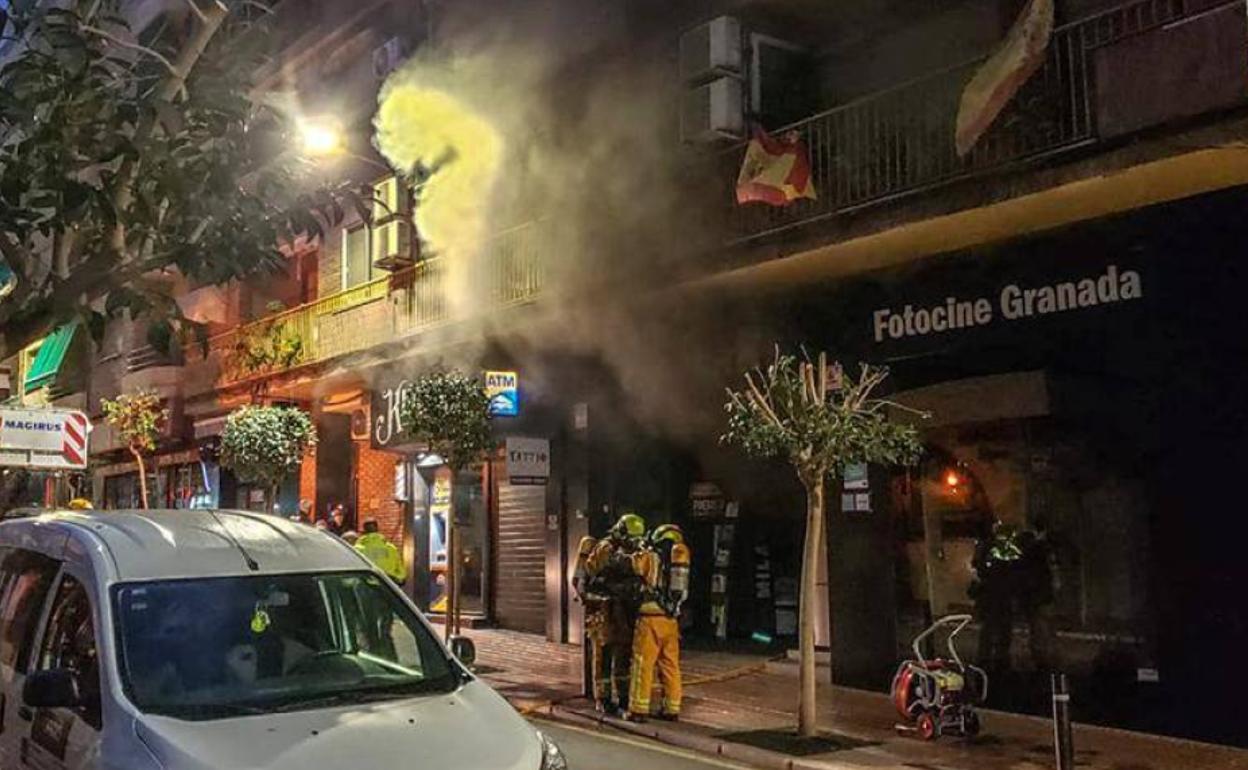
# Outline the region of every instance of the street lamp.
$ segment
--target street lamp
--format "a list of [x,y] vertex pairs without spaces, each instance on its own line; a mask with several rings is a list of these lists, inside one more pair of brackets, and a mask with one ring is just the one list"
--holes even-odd
[[339,154],[343,149],[343,139],[342,134],[338,127],[329,122],[305,120],[298,125],[301,148],[304,154],[311,157],[324,157]]
[[324,119],[316,119],[302,118],[297,125],[299,142],[301,154],[310,159],[327,161],[339,158],[345,158],[364,163],[387,174],[395,173],[391,168],[369,157],[349,150],[344,133],[335,121]]

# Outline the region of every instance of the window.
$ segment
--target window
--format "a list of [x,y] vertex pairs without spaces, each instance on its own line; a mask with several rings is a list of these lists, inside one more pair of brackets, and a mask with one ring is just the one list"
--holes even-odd
[[207,720],[409,698],[451,691],[461,683],[460,674],[415,613],[384,580],[372,573],[350,572],[193,579],[123,584],[114,589],[121,677],[128,697],[144,712],[188,720]]
[[0,554],[0,665],[24,673],[29,661],[33,633],[39,621],[46,597],[59,566],[58,562],[41,554],[19,549],[4,549]]
[[346,290],[367,282],[378,276],[377,271],[393,271],[412,264],[411,224],[412,192],[407,183],[395,176],[390,176],[374,184],[372,189],[373,197],[371,220],[368,224],[362,222],[343,232],[341,255],[341,289]]
[[74,672],[79,678],[84,705],[75,710],[83,720],[97,730],[101,727],[100,678],[91,606],[87,592],[80,582],[67,574],[61,582],[49,619],[38,661],[38,670],[62,669]]
[[353,229],[345,230],[343,234],[342,257],[342,289],[348,289],[371,280],[371,266],[369,230],[366,226],[361,225]]

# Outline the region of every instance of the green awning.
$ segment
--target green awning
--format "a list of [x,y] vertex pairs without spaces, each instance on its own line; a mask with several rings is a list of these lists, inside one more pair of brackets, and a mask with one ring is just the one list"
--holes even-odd
[[44,339],[25,377],[24,386],[27,391],[34,390],[49,384],[55,379],[65,359],[78,324],[74,322],[60,327]]

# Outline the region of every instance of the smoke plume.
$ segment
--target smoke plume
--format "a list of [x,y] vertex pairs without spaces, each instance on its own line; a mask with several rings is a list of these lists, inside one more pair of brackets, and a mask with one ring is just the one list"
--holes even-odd
[[[479,339],[509,338],[516,345],[554,344],[567,353],[596,356],[613,369],[637,416],[665,432],[689,433],[687,399],[709,392],[694,381],[699,371],[715,375],[713,393],[723,393],[718,368],[698,366],[697,354],[715,355],[703,342],[716,325],[692,306],[664,319],[649,316],[673,311],[635,302],[671,269],[709,251],[711,231],[700,213],[722,188],[707,187],[696,158],[680,145],[676,106],[675,40],[651,42],[633,37],[619,4],[587,0],[550,0],[543,2],[456,4],[439,23],[440,38],[391,75],[381,92],[375,122],[377,148],[397,171],[428,179],[419,192],[416,219],[427,251],[442,257],[451,274],[452,307],[462,316],[487,307],[499,284],[485,279],[502,259],[535,252],[543,270],[543,323],[490,329],[489,313],[477,319],[486,326]],[[604,311],[594,295],[606,291],[615,307],[633,304],[636,309]]]

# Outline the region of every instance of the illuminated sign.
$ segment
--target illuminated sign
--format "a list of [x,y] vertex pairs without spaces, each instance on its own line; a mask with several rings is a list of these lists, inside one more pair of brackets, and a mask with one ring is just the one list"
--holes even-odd
[[489,401],[489,412],[491,416],[517,416],[519,412],[518,387],[518,374],[513,371],[486,371],[485,376],[485,384],[486,394]]

